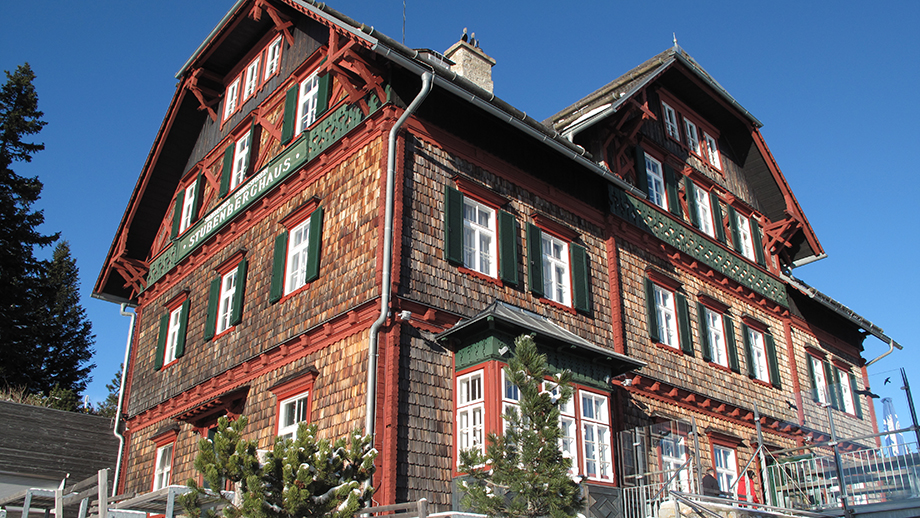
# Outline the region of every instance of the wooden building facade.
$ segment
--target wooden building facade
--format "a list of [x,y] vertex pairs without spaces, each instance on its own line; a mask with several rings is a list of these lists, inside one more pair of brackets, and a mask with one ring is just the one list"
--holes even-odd
[[[500,431],[502,410],[516,395],[501,374],[515,335],[532,331],[554,367],[575,372],[577,398],[564,410],[563,427],[576,469],[597,492],[624,484],[614,435],[623,430],[692,416],[705,432],[706,464],[731,460],[738,471],[751,456],[755,406],[771,446],[788,447],[825,430],[820,403],[833,404],[840,426],[857,436],[872,433],[875,423],[863,365],[861,323],[804,295],[788,269],[824,253],[750,115],[679,48],[670,49],[541,124],[491,95],[491,57],[463,40],[444,55],[411,50],[323,5],[306,0],[240,0],[181,70],[175,94],[93,291],[100,298],[136,306],[137,321],[126,378],[127,439],[118,491],[148,491],[193,477],[196,446],[222,415],[249,415],[248,433],[264,449],[302,420],[314,421],[329,438],[370,427],[378,452],[375,501],[385,504],[427,497],[436,510],[456,508],[457,451],[481,446],[487,431]],[[418,95],[419,100],[390,145],[390,132]],[[393,219],[387,221],[388,169],[392,172]],[[392,267],[384,273],[388,228],[392,229]],[[380,319],[381,298],[390,300]]]

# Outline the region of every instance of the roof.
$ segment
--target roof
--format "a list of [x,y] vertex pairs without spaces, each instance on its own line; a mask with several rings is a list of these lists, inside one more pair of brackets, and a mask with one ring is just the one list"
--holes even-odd
[[480,313],[468,320],[462,321],[450,329],[437,335],[438,341],[456,337],[463,337],[497,325],[516,332],[533,333],[538,343],[556,343],[571,346],[590,356],[601,357],[618,363],[622,368],[619,373],[644,367],[644,362],[616,352],[609,348],[599,346],[577,335],[558,325],[548,318],[530,311],[498,301],[495,301]]

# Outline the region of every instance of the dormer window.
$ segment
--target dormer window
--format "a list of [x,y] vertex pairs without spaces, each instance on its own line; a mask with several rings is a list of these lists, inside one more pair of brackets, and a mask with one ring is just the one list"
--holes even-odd
[[238,76],[226,89],[224,104],[223,119],[226,120],[236,111],[239,93],[240,79]]
[[270,43],[267,49],[265,63],[265,67],[263,75],[263,81],[266,81],[279,70],[281,51],[281,45],[282,41],[281,36],[279,36]]
[[244,85],[243,98],[244,101],[251,97],[255,92],[259,84],[260,69],[261,61],[261,56],[257,56],[246,68]]

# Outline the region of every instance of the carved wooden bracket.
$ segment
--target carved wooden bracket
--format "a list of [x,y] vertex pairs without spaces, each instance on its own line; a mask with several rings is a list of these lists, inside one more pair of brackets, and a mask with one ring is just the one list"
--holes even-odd
[[788,214],[787,217],[781,220],[769,223],[763,227],[764,243],[765,249],[774,253],[778,253],[781,248],[787,248],[791,247],[791,242],[789,241],[796,232],[803,226],[801,222]]
[[289,46],[293,45],[294,41],[291,31],[293,24],[287,17],[282,15],[275,7],[266,0],[256,0],[253,5],[248,15],[252,19],[256,21],[260,21],[263,10],[271,18],[277,30],[282,33],[286,42]]
[[329,27],[329,47],[326,60],[319,68],[319,73],[328,72],[338,79],[347,94],[346,102],[350,104],[358,104],[365,115],[369,115],[369,108],[364,98],[368,92],[374,91],[382,102],[387,98],[383,86],[383,77],[379,71],[371,69],[366,62],[356,52],[357,45],[354,39],[339,34],[334,27]]
[[222,93],[200,85],[200,80],[206,78],[218,83],[221,81],[214,74],[201,68],[197,68],[192,71],[188,78],[184,82],[183,87],[189,90],[196,98],[200,102],[199,110],[205,110],[213,121],[217,122],[218,116],[214,108],[220,101]]

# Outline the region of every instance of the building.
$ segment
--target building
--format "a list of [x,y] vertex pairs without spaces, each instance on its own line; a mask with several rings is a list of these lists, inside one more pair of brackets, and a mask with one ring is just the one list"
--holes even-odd
[[[554,367],[574,371],[578,396],[564,411],[565,443],[599,510],[621,487],[668,483],[692,490],[703,466],[715,466],[724,484],[731,486],[761,443],[776,450],[826,438],[830,417],[843,437],[877,433],[861,351],[865,332],[889,340],[871,324],[791,276],[790,268],[822,257],[825,253],[759,132],[760,123],[678,46],[667,50],[542,123],[491,95],[491,57],[465,38],[443,54],[406,47],[312,0],[240,0],[181,69],[177,90],[141,174],[93,292],[100,298],[136,306],[137,320],[126,377],[127,443],[118,491],[146,492],[195,475],[192,463],[198,443],[223,415],[249,415],[249,433],[263,449],[307,419],[332,438],[360,427],[373,432],[379,453],[376,501],[385,504],[427,497],[436,511],[456,507],[457,450],[481,446],[486,432],[501,430],[501,411],[517,397],[501,374],[514,336],[532,331]],[[616,441],[637,430],[650,439],[641,452]]]

